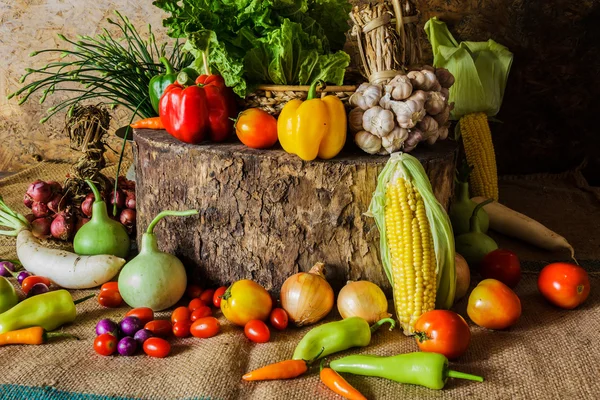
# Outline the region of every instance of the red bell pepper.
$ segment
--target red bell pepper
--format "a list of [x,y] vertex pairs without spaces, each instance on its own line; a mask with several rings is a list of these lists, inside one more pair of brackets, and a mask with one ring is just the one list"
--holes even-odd
[[233,118],[237,115],[236,106],[233,93],[230,88],[226,87],[224,80],[221,75],[202,75],[197,78],[195,82],[199,85],[204,88],[206,95],[208,104],[209,112],[210,137],[212,141],[217,142],[224,141],[233,131],[234,121],[229,118]]

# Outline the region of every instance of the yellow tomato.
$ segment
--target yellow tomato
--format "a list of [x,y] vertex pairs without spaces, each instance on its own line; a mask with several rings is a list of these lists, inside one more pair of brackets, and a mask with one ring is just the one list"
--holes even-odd
[[516,323],[521,314],[521,305],[520,300],[516,294],[505,284],[495,279],[485,279],[476,286],[471,293],[468,300],[467,312],[471,320],[476,324],[485,328],[498,330],[507,328]]
[[231,285],[226,291],[222,298],[220,307],[225,317],[231,322],[240,326],[245,326],[246,323],[252,320],[260,320],[264,321],[269,317],[272,307],[272,299],[270,295],[262,286],[251,280],[240,280]]

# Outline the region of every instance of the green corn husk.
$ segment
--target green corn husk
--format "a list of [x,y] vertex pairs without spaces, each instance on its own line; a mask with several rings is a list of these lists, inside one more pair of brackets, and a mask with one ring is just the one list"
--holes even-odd
[[393,287],[393,276],[391,268],[390,253],[387,243],[385,217],[386,189],[388,182],[392,182],[399,178],[409,181],[417,188],[423,199],[427,216],[432,232],[436,262],[436,274],[437,282],[436,309],[448,309],[453,305],[456,286],[455,251],[454,237],[450,221],[446,212],[434,195],[429,179],[421,163],[413,156],[407,153],[393,153],[378,178],[378,184],[371,201],[367,215],[374,217],[377,226],[380,233],[380,248],[382,263],[386,274]]
[[504,46],[491,39],[486,42],[474,42],[466,41],[458,43],[449,31],[445,23],[433,16],[425,25],[425,30],[432,47],[435,67],[448,69],[455,76],[455,83],[450,89],[450,96],[449,101],[455,103],[451,115],[451,119],[458,120],[464,115],[477,112],[484,112],[488,117],[497,115],[501,106],[507,81],[514,55]]

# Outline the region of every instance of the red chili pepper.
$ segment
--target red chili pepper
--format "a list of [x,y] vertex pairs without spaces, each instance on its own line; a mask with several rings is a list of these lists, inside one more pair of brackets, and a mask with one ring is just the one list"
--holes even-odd
[[203,141],[209,128],[209,120],[207,98],[204,88],[197,86],[190,86],[185,88],[177,83],[168,85],[159,101],[159,114],[164,127],[167,132],[179,140],[186,143],[196,144]]
[[208,104],[209,120],[210,129],[209,132],[211,140],[215,142],[221,142],[228,138],[233,131],[233,127],[234,121],[230,119],[236,117],[236,106],[233,93],[230,88],[226,87],[223,77],[219,75],[201,75],[196,80],[196,84],[200,85],[205,91]]

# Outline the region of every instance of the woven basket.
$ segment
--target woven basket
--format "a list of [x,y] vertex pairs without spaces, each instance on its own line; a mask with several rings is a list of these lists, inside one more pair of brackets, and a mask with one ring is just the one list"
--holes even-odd
[[[241,104],[243,108],[259,108],[274,116],[278,116],[282,109],[288,101],[295,99],[304,100],[308,97],[309,86],[277,85],[259,85],[255,91],[249,94],[246,98],[241,100]],[[326,95],[336,95],[347,107],[349,98],[355,91],[358,86],[348,85],[346,86],[331,86],[317,87],[317,94],[323,97]]]

